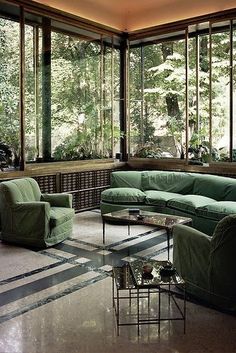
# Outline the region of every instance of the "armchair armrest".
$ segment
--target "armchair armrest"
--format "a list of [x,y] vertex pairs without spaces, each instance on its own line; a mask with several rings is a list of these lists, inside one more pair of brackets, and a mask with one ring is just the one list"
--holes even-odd
[[12,212],[11,225],[12,232],[23,236],[32,234],[32,236],[39,237],[45,234],[49,234],[50,209],[50,204],[47,202],[34,201],[36,202],[18,202],[11,208]]
[[202,253],[205,253],[205,255],[209,256],[209,252],[210,250],[212,237],[207,235],[206,234],[186,225],[177,225],[173,226],[173,242],[175,243],[188,244],[188,246]]
[[70,194],[55,193],[51,194],[42,194],[41,197],[41,201],[49,202],[52,207],[59,207],[72,208],[72,195]]
[[208,276],[210,257],[211,241],[211,237],[193,228],[189,227],[185,225],[177,225],[173,227],[173,262],[178,271],[187,281],[207,288],[208,284]]

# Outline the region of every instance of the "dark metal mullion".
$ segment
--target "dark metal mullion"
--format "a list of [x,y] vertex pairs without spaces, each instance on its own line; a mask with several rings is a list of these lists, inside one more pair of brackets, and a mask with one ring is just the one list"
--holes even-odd
[[234,21],[230,20],[230,100],[229,104],[230,120],[230,146],[229,144],[230,162],[234,161],[233,160],[233,87],[234,89],[233,80],[233,22]]
[[112,41],[111,58],[111,156],[113,159],[114,155],[114,39],[112,35]]
[[189,140],[188,142],[189,136],[188,132],[189,120],[189,91],[188,93],[189,87],[188,81],[189,79],[189,57],[188,38],[188,26],[185,30],[185,80],[186,80],[185,84],[186,92],[185,96],[186,102],[185,100],[186,112],[185,126],[186,132],[186,161],[188,164],[188,148]]
[[24,171],[25,167],[25,23],[24,10],[22,6],[20,8],[20,72],[19,91],[20,89],[19,95],[20,103],[19,107],[20,129],[20,170]]
[[128,40],[127,42],[127,69],[126,73],[127,81],[126,85],[127,103],[127,111],[127,148],[128,158],[129,160],[130,156],[131,150],[130,152],[131,139],[130,128],[131,130],[130,115],[130,83],[129,85],[130,79],[130,44]]
[[212,24],[210,21],[209,26],[209,133],[210,157],[209,159],[211,163],[212,149]]
[[120,146],[122,155],[122,159],[123,161],[127,161],[127,92],[127,65],[127,39],[123,37],[123,41],[121,42],[120,57],[120,107],[120,132],[121,130]]
[[37,154],[37,157],[39,157],[39,28],[38,26],[34,26],[33,31],[33,43],[34,63],[34,81],[35,109],[35,142]]
[[140,124],[141,130],[141,143],[142,145],[147,141],[144,141],[144,126],[143,122],[144,116],[144,48],[145,47],[141,46],[141,59],[140,63],[141,79],[141,105],[140,118],[141,126]]
[[100,65],[100,104],[99,102],[100,110],[99,108],[100,127],[101,135],[100,135],[102,147],[102,154],[104,157],[104,103],[105,99],[104,94],[104,68],[105,64],[104,61],[105,59],[103,41],[103,36],[101,36],[101,46]]
[[200,102],[199,87],[200,82],[199,77],[199,61],[200,57],[199,46],[199,37],[197,34],[196,39],[196,120],[197,124],[198,140],[198,145],[199,143],[199,135],[200,124],[199,107]]

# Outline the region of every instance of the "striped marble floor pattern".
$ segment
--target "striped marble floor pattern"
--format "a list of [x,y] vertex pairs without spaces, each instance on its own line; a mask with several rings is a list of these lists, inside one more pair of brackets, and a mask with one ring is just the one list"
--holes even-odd
[[[99,209],[80,213],[75,216],[73,236],[65,241],[51,248],[37,251],[11,245],[0,243],[0,254],[4,263],[0,270],[1,277],[0,284],[0,323],[21,315],[62,297],[72,293],[111,276],[112,266],[118,266],[136,259],[167,259],[166,234],[164,230],[158,230],[151,227],[136,225],[131,227],[131,235],[127,235],[127,226],[110,224],[106,225],[106,245],[102,245],[102,222]],[[170,254],[172,257],[172,242]]]

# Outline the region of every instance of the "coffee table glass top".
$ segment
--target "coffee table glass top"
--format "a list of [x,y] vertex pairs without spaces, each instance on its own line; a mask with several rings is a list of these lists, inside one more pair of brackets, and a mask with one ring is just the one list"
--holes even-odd
[[152,265],[153,268],[150,275],[145,275],[144,270],[143,272],[143,267],[146,263],[147,262],[140,260],[135,261],[130,263],[131,272],[134,278],[135,283],[138,287],[143,288],[147,288],[158,287],[162,285],[170,285],[185,284],[184,280],[180,277],[176,271],[173,275],[167,276],[163,276],[159,273],[163,267],[167,265],[171,265],[172,264],[168,261],[148,261],[148,265]]
[[135,223],[147,225],[157,226],[161,228],[172,228],[173,225],[178,224],[191,223],[192,219],[190,218],[179,216],[165,214],[147,211],[145,210],[141,210],[140,209],[139,214],[135,214],[129,213],[129,209],[122,209],[124,210],[115,211],[110,213],[104,214],[101,216],[107,220],[114,220],[116,219],[122,221],[126,221],[131,223]]

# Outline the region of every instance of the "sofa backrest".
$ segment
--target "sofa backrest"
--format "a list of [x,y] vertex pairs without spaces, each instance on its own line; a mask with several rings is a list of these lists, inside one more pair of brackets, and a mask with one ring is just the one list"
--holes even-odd
[[195,180],[193,190],[193,194],[198,195],[202,195],[207,197],[212,198],[218,201],[236,201],[236,179],[225,177],[206,174],[205,175],[193,173]]
[[208,197],[218,201],[236,201],[236,179],[225,177],[206,174],[179,172],[152,170],[148,171],[116,171],[111,174],[111,188],[124,187],[130,187],[139,189],[143,191],[148,190],[157,190],[183,194],[183,195],[188,194],[200,195]]
[[142,174],[142,190],[157,190],[185,194],[191,194],[193,189],[194,181],[194,176],[190,173],[179,172],[163,171],[143,171]]
[[123,187],[127,187],[136,188],[142,190],[141,175],[142,177],[141,172],[137,171],[116,171],[111,173],[111,186],[112,188]]
[[18,202],[40,201],[41,194],[40,189],[37,182],[32,178],[24,178],[20,179],[17,179],[0,183],[0,207],[1,209],[7,206],[11,207],[13,205]]

